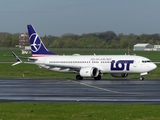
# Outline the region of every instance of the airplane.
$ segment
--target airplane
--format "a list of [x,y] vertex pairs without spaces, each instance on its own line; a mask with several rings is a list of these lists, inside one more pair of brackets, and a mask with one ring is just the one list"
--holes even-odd
[[77,73],[76,78],[77,80],[81,80],[85,77],[91,77],[95,79],[96,80],[100,80],[102,75],[105,74],[110,74],[114,77],[127,77],[130,73],[140,74],[140,80],[144,80],[144,75],[147,75],[152,71],[158,67],[148,58],[142,56],[130,55],[81,55],[77,54],[69,55],[58,55],[54,52],[50,52],[45,46],[34,28],[32,25],[27,25],[30,42],[30,44],[32,52],[32,57],[28,57],[28,62],[23,62],[13,51],[12,53],[17,60],[17,62],[11,65],[13,66],[21,63],[32,64],[38,65],[40,68],[44,68],[50,70],[60,72]]

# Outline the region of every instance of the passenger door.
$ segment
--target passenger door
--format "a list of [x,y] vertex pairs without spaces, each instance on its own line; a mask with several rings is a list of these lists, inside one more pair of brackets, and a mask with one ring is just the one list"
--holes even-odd
[[133,66],[136,67],[137,65],[137,60],[134,60]]

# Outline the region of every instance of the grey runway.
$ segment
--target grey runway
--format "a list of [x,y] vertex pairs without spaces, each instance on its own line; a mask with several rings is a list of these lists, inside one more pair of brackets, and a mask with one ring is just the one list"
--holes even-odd
[[160,104],[160,80],[150,80],[140,81],[136,79],[128,80],[117,79],[94,81],[96,80],[91,80],[87,79],[87,80],[78,81],[70,79],[0,79],[0,101],[3,102],[42,102],[65,103],[98,103],[105,104],[103,103],[112,104]]

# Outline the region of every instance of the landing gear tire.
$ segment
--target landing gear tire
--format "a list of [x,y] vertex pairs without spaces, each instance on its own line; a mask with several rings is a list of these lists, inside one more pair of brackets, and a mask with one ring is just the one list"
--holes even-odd
[[142,75],[140,78],[141,81],[145,79],[144,78]]
[[78,80],[84,80],[82,79],[84,78],[79,75],[77,75],[76,78]]
[[101,80],[101,75],[96,76],[98,77],[94,77],[95,80]]

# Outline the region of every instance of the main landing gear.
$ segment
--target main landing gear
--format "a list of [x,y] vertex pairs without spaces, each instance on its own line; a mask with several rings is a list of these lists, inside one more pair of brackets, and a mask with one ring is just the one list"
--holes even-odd
[[[83,77],[79,75],[77,75],[76,78],[78,80],[83,80]],[[96,76],[98,77],[94,77],[95,80],[101,80],[101,75]]]
[[77,75],[76,78],[78,80],[84,80],[82,79],[84,78],[79,75]]
[[98,77],[94,77],[95,80],[101,80],[101,75],[96,76]]

